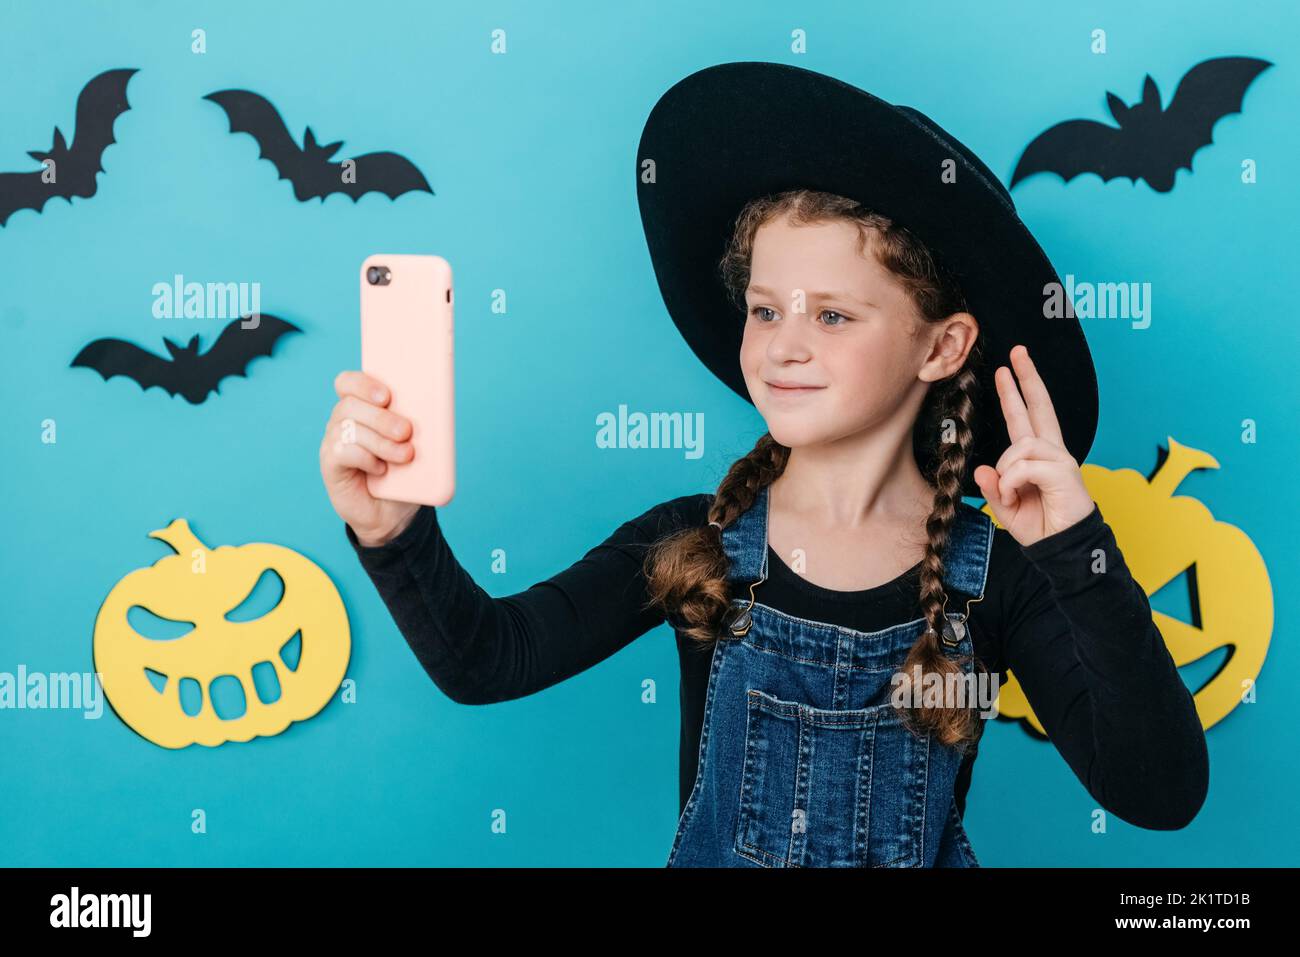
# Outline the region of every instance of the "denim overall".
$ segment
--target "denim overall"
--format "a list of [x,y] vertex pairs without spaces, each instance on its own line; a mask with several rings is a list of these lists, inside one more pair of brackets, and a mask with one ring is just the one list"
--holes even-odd
[[[726,631],[714,644],[695,784],[680,818],[668,867],[978,867],[955,804],[955,781],[963,758],[959,751],[907,730],[890,700],[892,677],[926,626],[923,617],[870,633],[793,617],[757,602],[751,589],[749,596],[732,600],[732,615],[750,614],[750,630],[738,639]],[[955,605],[959,592],[966,610],[983,595],[993,537],[992,521],[979,510],[960,502],[944,555],[946,592]],[[753,586],[767,579],[769,495],[765,487],[746,512],[721,532],[730,566],[729,580]],[[971,673],[972,642],[962,613],[947,611],[948,627],[939,647],[951,658],[965,656],[964,673]]]

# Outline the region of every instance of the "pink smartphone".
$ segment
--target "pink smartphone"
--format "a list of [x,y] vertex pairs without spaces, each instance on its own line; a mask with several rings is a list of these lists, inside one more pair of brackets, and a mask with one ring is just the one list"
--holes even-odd
[[360,273],[362,371],[386,384],[392,396],[388,408],[411,421],[414,458],[405,463],[389,463],[384,475],[367,475],[367,490],[376,498],[437,506],[446,504],[454,496],[455,478],[453,347],[453,287],[451,266],[444,258],[433,255],[376,254],[365,258]]

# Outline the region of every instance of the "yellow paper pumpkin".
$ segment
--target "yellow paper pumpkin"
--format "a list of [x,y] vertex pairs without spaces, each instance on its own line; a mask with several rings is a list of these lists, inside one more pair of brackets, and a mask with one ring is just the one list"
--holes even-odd
[[[1235,708],[1257,677],[1266,656],[1273,626],[1273,599],[1268,572],[1259,551],[1241,529],[1217,520],[1198,499],[1173,494],[1185,477],[1194,470],[1220,467],[1210,454],[1183,445],[1168,437],[1169,453],[1149,480],[1134,469],[1110,470],[1086,463],[1081,469],[1086,486],[1113,532],[1133,577],[1149,597],[1185,572],[1194,575],[1193,622],[1185,622],[1153,610],[1154,619],[1176,665],[1186,666],[1225,646],[1229,649],[1228,659],[1194,697],[1203,728],[1209,729]],[[1041,734],[1046,733],[1011,673],[1001,686],[997,708],[1002,717],[1025,720]]]
[[[350,633],[346,610],[334,584],[318,566],[291,549],[263,542],[210,549],[196,537],[182,517],[150,535],[167,543],[177,553],[125,575],[111,590],[97,616],[94,634],[94,660],[105,694],[118,715],[140,735],[166,748],[180,748],[196,743],[209,746],[278,734],[292,722],[310,718],[326,705],[344,678],[350,654]],[[283,590],[275,607],[253,620],[232,620],[228,615],[242,605],[268,570],[279,577]],[[142,634],[128,621],[128,611],[137,606],[159,618],[193,625],[183,636],[162,640]],[[211,697],[212,682],[229,675],[243,688],[244,710],[238,717],[219,717]],[[279,694],[264,702],[254,683],[253,670],[272,668]],[[190,678],[201,688],[201,708],[192,715],[183,710],[179,686]],[[285,651],[292,642],[300,653],[291,667]]]

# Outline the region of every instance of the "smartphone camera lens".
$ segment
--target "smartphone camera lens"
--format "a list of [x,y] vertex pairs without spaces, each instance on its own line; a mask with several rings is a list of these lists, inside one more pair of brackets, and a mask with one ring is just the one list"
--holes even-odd
[[391,279],[391,271],[386,267],[372,266],[367,269],[367,280],[372,285],[388,285]]

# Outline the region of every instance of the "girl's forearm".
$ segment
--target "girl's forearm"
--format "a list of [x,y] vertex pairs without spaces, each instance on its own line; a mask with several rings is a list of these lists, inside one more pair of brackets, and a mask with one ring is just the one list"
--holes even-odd
[[[1109,527],[1098,511],[1076,527],[1023,550],[1046,579],[1054,612],[1017,634],[1010,657],[1022,659],[1023,667],[1011,662],[1040,720],[1091,794],[1109,810],[1133,824],[1152,829],[1175,829],[1187,825],[1202,806],[1208,787],[1208,751],[1196,706],[1151,616],[1148,599],[1130,573]],[[1041,712],[1034,699],[1045,702]]]

